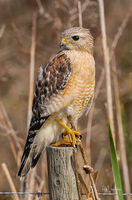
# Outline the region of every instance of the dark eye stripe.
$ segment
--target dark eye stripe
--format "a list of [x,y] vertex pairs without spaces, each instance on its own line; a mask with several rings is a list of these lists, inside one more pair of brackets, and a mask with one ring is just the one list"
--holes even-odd
[[72,39],[76,41],[79,40],[79,36],[73,36]]

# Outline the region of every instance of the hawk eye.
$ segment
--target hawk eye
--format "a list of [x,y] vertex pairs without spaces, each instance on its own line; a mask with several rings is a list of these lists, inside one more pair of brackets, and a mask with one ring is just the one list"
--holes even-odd
[[71,38],[75,41],[79,40],[79,36],[74,36]]

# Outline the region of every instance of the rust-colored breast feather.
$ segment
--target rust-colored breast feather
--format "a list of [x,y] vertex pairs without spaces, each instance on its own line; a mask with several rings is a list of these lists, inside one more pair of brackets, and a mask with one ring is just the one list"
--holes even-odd
[[67,99],[70,99],[70,103],[67,106],[67,111],[68,115],[72,116],[73,120],[75,121],[85,112],[87,113],[91,105],[93,98],[94,89],[95,85],[95,65],[94,61],[93,56],[87,53],[83,52],[75,51],[71,51],[73,52],[67,52],[67,56],[69,56],[71,61],[72,69],[71,75],[69,78],[68,82],[63,91],[61,91],[62,102],[64,102],[63,106],[67,104],[66,103]]

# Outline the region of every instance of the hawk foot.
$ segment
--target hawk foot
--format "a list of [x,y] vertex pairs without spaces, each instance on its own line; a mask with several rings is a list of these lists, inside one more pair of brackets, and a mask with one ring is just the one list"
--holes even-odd
[[[64,142],[66,146],[68,142],[68,147],[70,143],[70,146],[75,146],[73,144],[77,145],[75,144],[77,144],[76,140],[75,135],[76,136],[81,138],[81,134],[79,132],[75,131],[74,130],[75,137],[74,135],[73,137],[73,130],[71,129],[67,126],[60,120],[56,119],[57,122],[64,128],[65,128],[66,131],[63,132],[63,136],[64,140],[62,142],[61,141],[59,146],[64,144]],[[66,136],[68,135],[70,142],[67,141]],[[58,142],[57,145],[59,144]]]
[[59,147],[58,146],[66,145],[67,146],[71,146],[73,145],[69,142],[65,142],[64,140],[61,142],[57,142],[56,141],[55,146]]
[[[65,135],[63,135],[63,139],[62,142],[57,142],[56,141],[55,146],[59,146],[63,145],[72,146],[72,143],[70,141],[69,143]],[[62,134],[63,134],[63,133],[62,132]],[[65,134],[65,133],[64,132],[64,134]]]

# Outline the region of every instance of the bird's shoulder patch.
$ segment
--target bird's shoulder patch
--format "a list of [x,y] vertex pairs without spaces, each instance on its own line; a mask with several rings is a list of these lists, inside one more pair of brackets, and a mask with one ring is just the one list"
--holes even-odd
[[68,81],[69,77],[71,73],[71,67],[70,60],[64,52],[60,52],[54,57],[50,61],[45,67],[41,67],[40,70],[38,78],[36,82],[36,86],[34,95],[33,106],[33,114],[37,116],[37,118],[40,118],[42,112],[43,114],[44,112],[44,110],[48,104],[50,99],[53,97],[55,97],[62,89],[63,91]]

